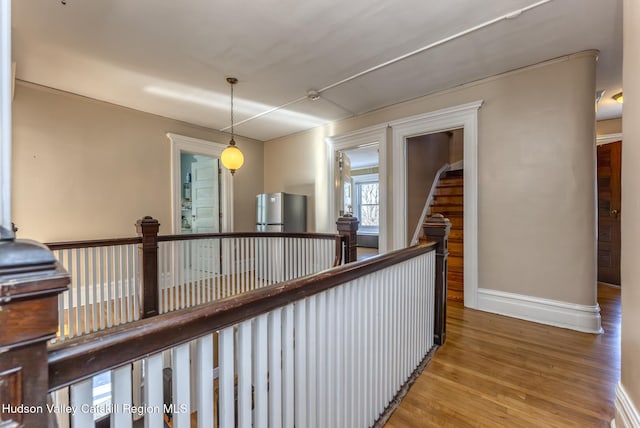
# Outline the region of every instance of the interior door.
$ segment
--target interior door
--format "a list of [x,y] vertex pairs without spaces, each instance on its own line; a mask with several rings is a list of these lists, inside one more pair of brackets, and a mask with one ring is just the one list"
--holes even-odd
[[598,216],[598,281],[613,284],[620,285],[620,269],[621,235],[620,223],[621,209],[621,141],[597,146],[597,180],[598,202],[597,208]]
[[219,225],[220,221],[218,189],[218,159],[208,158],[192,163],[191,167],[192,179],[192,228],[194,233],[218,233],[220,229]]
[[[192,233],[219,233],[220,225],[218,159],[197,156],[198,161],[191,163],[192,185]],[[208,239],[206,240],[198,240],[196,248],[192,256],[197,262],[198,270],[216,273],[220,271],[220,244],[219,239],[214,240]]]

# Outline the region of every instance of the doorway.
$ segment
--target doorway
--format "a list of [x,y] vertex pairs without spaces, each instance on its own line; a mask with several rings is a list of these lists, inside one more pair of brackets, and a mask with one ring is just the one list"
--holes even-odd
[[[378,252],[383,253],[390,247],[387,220],[388,189],[387,184],[387,124],[363,129],[352,133],[326,138],[328,149],[328,173],[327,188],[329,218],[335,219],[330,222],[329,227],[335,227],[335,220],[344,210],[344,195],[346,191],[350,200],[350,208],[353,212],[353,183],[350,178],[348,187],[344,188],[344,180],[339,179],[341,173],[340,168],[340,155],[351,150],[362,150],[375,147],[378,155],[378,196],[377,211],[379,224],[378,229]],[[344,156],[342,165],[344,169]]]
[[355,148],[340,151],[338,165],[340,184],[338,193],[342,193],[341,203],[344,211],[350,213],[360,221],[357,233],[357,259],[361,260],[378,254],[379,246],[380,218],[380,190],[379,167],[379,145],[376,141],[359,145]]
[[419,236],[424,236],[422,229],[425,218],[435,214],[440,214],[451,221],[448,245],[448,265],[447,298],[451,300],[464,301],[464,210],[463,129],[456,129],[414,136],[406,138],[407,159],[407,224],[408,242],[417,242]]
[[[202,175],[217,175],[217,186],[218,190],[217,209],[213,205],[211,200],[206,201],[207,195],[211,196],[216,186],[211,181],[203,180],[208,183],[196,189],[202,194],[205,208],[201,213],[203,221],[198,227],[205,233],[213,228],[212,223],[218,223],[217,232],[233,232],[233,183],[230,172],[226,169],[217,167],[211,163],[206,165],[208,159],[218,159],[227,145],[210,141],[169,133],[167,135],[171,144],[171,178],[172,182],[171,193],[172,219],[171,225],[173,234],[181,234],[183,229],[183,215],[193,215],[193,204],[187,206],[192,212],[183,213],[184,206],[183,201],[185,193],[185,184],[189,179],[189,173],[191,173],[191,182],[189,186],[190,196],[193,200],[194,190],[194,175],[188,166],[182,166],[182,154],[191,154],[197,162],[202,161],[201,168],[197,172]],[[218,213],[218,222],[214,220],[215,214],[211,211],[215,209]],[[196,222],[200,214],[196,213]],[[198,211],[200,206],[195,206]],[[211,172],[206,172],[207,168]]]
[[181,203],[181,233],[220,233],[220,198],[219,179],[220,171],[218,158],[185,152],[180,152],[181,162],[182,194]]
[[470,103],[443,109],[391,122],[392,134],[393,163],[392,176],[394,187],[392,206],[395,221],[393,233],[394,239],[393,248],[404,248],[407,244],[407,173],[407,157],[406,142],[409,137],[460,128],[463,129],[464,183],[463,205],[464,209],[464,303],[465,307],[478,308],[479,273],[478,268],[478,112],[484,101],[477,101]]
[[599,282],[620,286],[621,225],[620,219],[621,215],[621,140],[597,146],[597,203],[598,229],[597,262],[598,271],[597,278]]

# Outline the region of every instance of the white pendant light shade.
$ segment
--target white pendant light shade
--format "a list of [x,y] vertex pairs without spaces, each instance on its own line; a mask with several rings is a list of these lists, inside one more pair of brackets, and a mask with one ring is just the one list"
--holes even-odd
[[242,153],[235,144],[231,144],[226,147],[222,153],[220,158],[222,163],[225,168],[229,169],[232,174],[244,164],[244,157]]
[[230,171],[232,175],[244,164],[244,157],[241,151],[236,145],[234,138],[234,127],[233,104],[234,99],[233,94],[233,85],[237,83],[237,79],[233,77],[229,77],[225,80],[230,84],[231,92],[231,139],[228,146],[223,151],[220,158],[222,165]]

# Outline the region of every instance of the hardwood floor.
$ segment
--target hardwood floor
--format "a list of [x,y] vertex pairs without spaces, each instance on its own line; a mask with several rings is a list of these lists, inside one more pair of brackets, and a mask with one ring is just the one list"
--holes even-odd
[[386,428],[427,427],[608,427],[614,415],[615,387],[620,377],[620,289],[600,284],[598,290],[604,334],[598,335],[586,334],[462,308],[462,303],[449,302],[447,321],[447,343],[440,348],[387,423]]

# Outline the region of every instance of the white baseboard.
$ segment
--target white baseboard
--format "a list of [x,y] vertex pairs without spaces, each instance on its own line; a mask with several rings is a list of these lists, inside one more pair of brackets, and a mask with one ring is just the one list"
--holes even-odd
[[612,423],[612,427],[623,428],[640,428],[640,414],[622,384],[619,382],[616,388],[616,397],[615,401],[616,417]]
[[570,329],[582,332],[599,334],[603,332],[601,325],[600,309],[598,304],[590,306],[505,292],[479,288],[478,292],[477,309],[485,311],[517,318],[558,327]]

